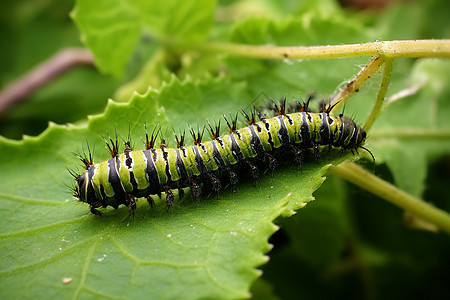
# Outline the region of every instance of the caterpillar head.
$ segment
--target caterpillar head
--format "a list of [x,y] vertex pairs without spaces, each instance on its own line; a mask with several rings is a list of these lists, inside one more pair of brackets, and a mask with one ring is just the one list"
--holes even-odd
[[77,198],[79,201],[91,204],[94,203],[98,202],[98,201],[95,196],[95,192],[93,188],[92,183],[88,180],[89,176],[88,174],[89,170],[85,170],[82,174],[76,175],[74,176],[76,183],[76,184],[73,190],[73,196]]
[[92,178],[92,173],[90,177],[88,172],[95,172],[95,167],[93,163],[92,154],[90,150],[89,146],[87,144],[88,154],[84,153],[72,153],[85,165],[85,170],[83,173],[79,174],[73,170],[67,169],[74,179],[75,179],[76,183],[75,187],[73,189],[73,196],[77,198],[79,201],[84,202],[91,204],[92,203],[97,202],[94,189],[91,182],[88,178]]
[[85,172],[75,178],[76,182],[77,182],[74,191],[74,197],[76,197],[79,201],[86,202],[86,186],[87,180],[86,182],[87,175],[87,171],[85,171]]
[[[345,149],[349,149],[356,152],[359,148],[363,149],[368,152],[371,156],[374,164],[374,171],[375,169],[375,158],[370,150],[363,146],[365,142],[367,135],[366,131],[362,127],[358,125],[351,119],[346,117],[340,116],[343,128],[342,136],[339,136],[342,144],[338,145]],[[341,137],[345,137],[342,140]]]
[[79,202],[84,202],[90,204],[91,209],[90,209],[92,213],[97,215],[101,217],[102,215],[96,208],[103,206],[102,201],[97,199],[93,185],[91,180],[89,180],[90,177],[89,172],[95,170],[95,167],[91,165],[82,174],[78,174],[68,168],[69,173],[73,176],[76,182],[76,186],[72,189],[73,191],[73,196],[77,198]]
[[347,117],[340,116],[341,122],[341,135],[339,139],[341,144],[339,145],[345,149],[353,149],[355,150],[361,147],[364,143],[367,135],[363,128],[358,125],[351,119]]
[[360,148],[364,143],[366,139],[367,134],[366,133],[364,129],[358,125],[357,124],[355,129],[357,132],[355,143],[355,148]]

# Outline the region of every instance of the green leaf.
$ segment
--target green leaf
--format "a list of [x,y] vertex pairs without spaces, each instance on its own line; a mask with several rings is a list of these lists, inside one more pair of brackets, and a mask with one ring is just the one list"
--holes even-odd
[[[260,274],[257,268],[268,260],[265,254],[271,247],[266,240],[276,229],[272,222],[276,217],[289,215],[312,199],[312,194],[321,184],[328,164],[352,158],[332,151],[316,162],[310,157],[302,169],[283,166],[273,174],[265,174],[259,182],[241,182],[236,194],[223,190],[218,198],[205,196],[198,205],[191,203],[189,196],[167,213],[163,198],[152,211],[141,198],[135,219],[127,219],[128,208],[102,210],[104,219],[89,214],[87,205],[75,202],[64,184],[73,185],[73,180],[64,167],[74,168],[77,163],[71,152],[86,151],[86,140],[94,150],[95,162],[108,158],[101,136],[114,137],[116,127],[120,137],[127,138],[129,127],[135,149],[142,149],[145,122],[152,129],[159,123],[170,146],[174,146],[172,128],[178,133],[189,126],[202,128],[206,119],[213,123],[250,105],[261,92],[274,99],[285,96],[298,99],[311,90],[324,99],[341,87],[367,63],[367,58],[313,61],[263,61],[183,52],[174,54],[147,39],[151,35],[184,38],[189,41],[206,38],[211,27],[213,2],[94,2],[80,1],[73,13],[86,43],[94,53],[98,64],[104,72],[121,75],[125,68],[130,74],[140,73],[142,81],[128,89],[145,91],[149,83],[159,88],[161,82],[170,81],[158,90],[150,90],[143,95],[135,94],[129,104],[109,103],[104,114],[92,117],[86,126],[60,126],[52,124],[41,136],[16,142],[0,138],[0,202],[1,232],[0,296],[7,298],[241,298],[249,296],[249,287]],[[320,200],[312,203],[294,219],[281,223],[290,244],[286,250],[278,244],[264,270],[266,278],[253,287],[254,294],[272,298],[311,298],[344,296],[371,297],[371,291],[392,297],[390,286],[394,279],[403,296],[449,295],[445,284],[448,247],[448,237],[410,231],[403,227],[401,210],[363,193],[351,191],[347,196],[355,194],[353,202],[348,200],[340,181],[333,181],[328,190],[314,195]],[[279,4],[267,1],[262,16],[237,22],[231,27],[223,23],[213,27],[214,39],[241,43],[281,45],[318,45],[367,42],[386,37],[422,37],[424,23],[443,37],[449,31],[443,1],[433,5],[433,14],[426,15],[423,9],[396,9],[378,23],[365,15],[366,24],[376,23],[376,27],[364,27],[360,14],[345,12],[332,1],[287,1]],[[440,60],[431,64],[426,60],[397,60],[389,95],[411,86],[425,76],[427,84],[417,94],[392,104],[379,118],[369,133],[368,146],[379,163],[386,162],[398,184],[412,193],[422,193],[427,172],[426,164],[448,152],[448,141],[434,140],[431,135],[410,141],[387,135],[412,124],[414,130],[448,130],[448,65]],[[344,112],[363,125],[377,92],[380,76],[375,76],[348,103]],[[430,183],[431,200],[439,205],[449,203],[445,193],[447,174],[444,161],[440,177],[439,188]],[[87,91],[93,96],[90,85],[71,85]],[[365,286],[359,278],[369,278],[369,286]],[[146,72],[139,73],[148,56]],[[73,108],[59,104],[58,108],[67,111]],[[426,118],[434,108],[437,117]],[[257,2],[247,1],[246,6],[253,8]],[[410,24],[417,18],[427,22]],[[73,106],[83,106],[83,102],[74,101]],[[71,282],[64,285],[63,278],[70,278]],[[224,77],[211,77],[223,71]],[[377,166],[376,173],[387,168]],[[286,255],[277,256],[278,248]],[[36,31],[35,39],[42,39]],[[420,288],[424,293],[414,294]]]
[[[228,190],[224,190],[218,199],[213,195],[202,199],[199,205],[191,203],[189,197],[166,213],[164,200],[157,201],[157,209],[151,210],[145,201],[139,201],[135,219],[127,219],[129,212],[124,206],[118,210],[105,209],[103,218],[90,214],[87,205],[76,204],[70,195],[70,190],[64,183],[71,185],[73,180],[64,167],[72,167],[77,160],[70,153],[80,151],[86,139],[94,150],[95,162],[107,158],[100,135],[106,132],[113,136],[115,126],[120,137],[126,137],[130,126],[132,140],[138,149],[144,134],[142,124],[146,121],[150,129],[158,123],[165,128],[186,128],[185,122],[194,122],[199,119],[217,120],[223,112],[237,106],[246,95],[242,84],[232,84],[224,78],[195,82],[191,80],[180,82],[174,79],[159,91],[150,90],[144,95],[135,94],[127,105],[110,102],[104,114],[91,117],[87,127],[59,126],[53,124],[39,137],[17,142],[1,139],[1,156],[10,158],[1,162],[2,173],[0,178],[2,231],[0,286],[4,297],[35,295],[42,286],[53,286],[47,297],[74,297],[175,298],[240,298],[248,296],[249,285],[261,274],[255,268],[268,260],[263,254],[271,248],[266,239],[278,228],[271,223],[279,215],[289,215],[312,199],[311,193],[322,184],[326,164],[342,161],[346,157],[335,153],[317,163],[308,163],[301,169],[289,167],[276,172],[276,176],[265,175],[257,182],[243,182],[235,195]],[[71,284],[63,285],[62,278],[72,278]],[[171,135],[167,130],[165,137]]]
[[306,261],[311,265],[316,266],[324,266],[338,260],[345,246],[345,239],[349,234],[349,227],[346,223],[345,199],[347,195],[346,187],[340,179],[333,177],[327,179],[327,183],[313,195],[321,201],[315,201],[308,205],[308,209],[304,209],[298,217],[292,218],[285,218],[280,220],[280,225],[284,231],[290,238],[290,246],[286,251],[291,254],[294,253],[297,257]]
[[[349,79],[360,70],[360,65],[366,64],[368,60],[364,57],[339,60],[292,60],[278,61],[256,60],[249,61],[248,59],[236,57],[229,57],[226,61],[228,71],[234,80],[244,80],[248,83],[250,92],[255,95],[262,92],[275,99],[287,95],[288,99],[304,97],[308,92],[315,91],[317,99],[329,97],[342,82]],[[233,31],[231,40],[236,43],[287,46],[296,46],[321,45],[369,41],[373,38],[361,27],[351,20],[342,20],[338,14],[325,18],[316,12],[311,12],[299,18],[285,19],[281,21],[275,21],[266,17],[248,19],[236,25]]]
[[372,131],[369,142],[373,144],[372,150],[378,160],[386,162],[393,174],[396,184],[401,188],[412,194],[420,197],[424,191],[428,163],[443,155],[450,154],[450,122],[448,118],[450,107],[447,100],[450,96],[449,80],[447,75],[450,71],[450,63],[446,61],[433,59],[424,59],[418,61],[411,72],[411,76],[406,78],[404,86],[411,88],[416,86],[420,88],[416,94],[393,102],[377,120]]
[[82,32],[82,39],[94,54],[97,64],[102,72],[113,74],[117,76],[121,75],[125,67],[136,50],[136,47],[141,39],[149,39],[153,35],[169,37],[181,37],[191,40],[205,39],[212,24],[215,2],[211,0],[189,1],[170,0],[162,2],[155,0],[151,1],[143,0],[136,1],[132,0],[118,1],[100,1],[78,0],[72,13],[72,17]]

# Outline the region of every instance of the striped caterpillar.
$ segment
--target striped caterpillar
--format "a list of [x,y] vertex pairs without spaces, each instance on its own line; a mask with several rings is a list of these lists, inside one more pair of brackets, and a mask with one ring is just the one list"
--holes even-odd
[[[217,193],[223,188],[225,183],[235,189],[240,176],[248,174],[252,179],[257,179],[262,171],[275,169],[279,159],[289,159],[300,165],[306,150],[312,149],[316,159],[319,155],[319,146],[327,145],[345,150],[356,151],[360,148],[370,151],[362,146],[366,138],[366,132],[350,118],[342,116],[334,117],[330,115],[333,106],[324,107],[322,113],[313,113],[308,111],[311,94],[305,103],[297,105],[296,112],[286,114],[286,98],[279,106],[275,104],[276,116],[270,118],[253,110],[251,116],[243,112],[249,125],[237,130],[237,116],[230,122],[225,118],[230,134],[219,136],[220,124],[214,128],[208,123],[212,137],[212,141],[202,142],[202,133],[190,130],[194,142],[192,146],[185,146],[185,133],[180,139],[176,136],[177,148],[168,148],[163,138],[159,147],[154,147],[158,133],[153,130],[150,139],[146,129],[146,150],[131,150],[130,141],[125,142],[124,152],[119,154],[118,140],[105,141],[111,155],[110,159],[94,164],[91,155],[77,155],[87,169],[81,174],[68,170],[77,182],[73,192],[78,200],[89,204],[91,213],[101,216],[97,208],[111,206],[116,209],[122,204],[130,207],[131,215],[136,211],[135,198],[145,197],[152,208],[156,204],[151,196],[165,193],[167,210],[174,204],[173,189],[178,189],[180,200],[184,194],[183,188],[189,188],[193,201],[198,201],[204,188]],[[254,120],[257,114],[261,121]]]

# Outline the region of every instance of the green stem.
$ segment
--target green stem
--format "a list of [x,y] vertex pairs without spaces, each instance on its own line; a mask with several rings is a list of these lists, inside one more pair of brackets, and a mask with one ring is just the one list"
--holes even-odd
[[394,58],[384,58],[385,65],[384,63],[384,68],[382,80],[378,93],[376,101],[372,110],[367,120],[365,125],[363,127],[366,132],[368,132],[372,126],[378,116],[380,112],[387,92],[392,74],[394,63]]
[[370,136],[371,140],[392,138],[392,137],[400,139],[413,139],[422,140],[427,139],[431,140],[450,139],[450,130],[440,129],[432,129],[410,128],[398,128],[394,130],[377,130],[371,131]]
[[355,164],[347,162],[344,162],[339,165],[329,169],[330,174],[335,174],[368,191],[410,212],[414,215],[437,226],[450,234],[450,215],[444,211],[429,204],[420,199],[413,196],[407,193],[393,185],[383,180]]
[[332,111],[341,111],[341,108],[345,103],[348,98],[360,89],[365,82],[374,74],[380,69],[384,62],[384,59],[380,56],[376,56],[348,83],[339,93],[339,94],[334,97],[330,104],[331,105],[335,105]]
[[260,46],[240,44],[205,42],[197,42],[178,40],[171,40],[160,38],[159,40],[165,45],[176,48],[186,50],[193,50],[205,52],[210,52],[245,57],[269,59],[318,59],[348,57],[373,56],[379,55],[390,58],[423,57],[450,57],[450,40],[410,40],[388,41],[360,44],[317,46],[280,47],[268,46]]

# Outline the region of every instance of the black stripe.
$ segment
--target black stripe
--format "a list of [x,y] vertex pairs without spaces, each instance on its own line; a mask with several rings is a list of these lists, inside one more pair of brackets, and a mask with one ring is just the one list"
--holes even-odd
[[106,193],[105,193],[103,185],[100,185],[100,192],[102,196],[102,198],[103,200],[107,198]]
[[193,145],[192,148],[195,155],[195,161],[197,168],[200,172],[202,174],[204,174],[208,172],[208,170],[206,166],[200,153],[197,145]]
[[126,160],[125,163],[129,172],[130,176],[130,183],[132,184],[133,190],[133,194],[134,194],[139,191],[138,190],[137,183],[134,176],[132,168],[133,160],[134,159],[130,157],[130,152],[132,151],[125,151]]
[[251,134],[250,140],[250,144],[253,152],[257,155],[258,158],[262,160],[265,156],[264,148],[263,147],[260,139],[258,135],[255,130],[254,126],[257,126],[255,125],[250,125],[248,127]]
[[[235,138],[233,133],[230,134],[231,144],[231,152],[234,157],[238,162],[243,160],[245,159],[243,154]],[[239,134],[238,131],[237,133]]]
[[348,145],[347,146],[351,148],[353,148],[356,143],[356,141],[358,134],[358,128],[356,124],[355,123],[353,134],[350,140]]
[[89,167],[88,172],[88,178],[85,178],[87,186],[87,195],[84,196],[86,200],[87,203],[92,203],[96,201],[96,194],[94,189],[92,180],[94,176],[96,168],[95,165],[93,165]]
[[328,117],[326,113],[320,113],[321,120],[321,124],[319,128],[320,139],[320,143],[321,145],[325,145],[329,143],[330,136],[329,135],[329,128]]
[[130,152],[132,151],[125,151],[126,160],[125,162],[128,169],[131,169],[132,164],[133,160],[130,156]]
[[217,166],[220,168],[224,168],[226,165],[220,153],[214,140],[210,142],[212,146],[213,152],[213,157],[215,161]]
[[218,137],[217,139],[216,137],[216,141],[218,141],[221,148],[221,150],[225,152],[225,157],[222,157],[226,166],[230,166],[231,165],[230,158],[228,153],[228,149],[225,148],[224,142],[222,137]]
[[[153,150],[142,150],[142,152],[146,158],[146,162],[145,173],[146,173],[149,186],[148,186],[150,194],[159,194],[161,190],[160,186],[160,182],[157,170],[154,162],[153,155],[157,156],[156,155],[156,149],[151,149]],[[151,152],[154,151],[154,153]]]
[[339,128],[339,136],[337,141],[337,145],[339,146],[343,146],[343,142],[344,142],[347,135],[348,135],[345,125],[344,127],[344,123],[341,118],[341,124]]
[[268,142],[272,149],[274,148],[274,145],[272,137],[270,130],[270,123],[266,120],[268,119],[263,119],[262,122],[264,123],[265,127],[264,126],[266,133],[267,131],[268,137]]
[[119,157],[117,155],[116,157],[109,159],[108,162],[109,169],[108,180],[114,193],[114,197],[118,202],[123,203],[127,200],[126,198],[126,194],[121,183],[119,174],[116,165],[120,165]]
[[93,179],[95,173],[96,167],[97,166],[93,165],[89,167],[88,170],[88,178],[85,180],[88,180],[89,183],[92,183],[92,179]]
[[181,156],[180,149],[175,149],[176,153],[177,153],[176,166],[177,171],[180,178],[180,181],[183,183],[187,182],[189,178],[184,162]]
[[169,152],[168,152],[166,147],[161,147],[161,149],[163,153],[163,158],[165,162],[165,173],[167,177],[167,184],[168,184],[172,181],[172,177],[170,171],[169,164],[168,160]]
[[279,130],[278,131],[278,135],[281,141],[282,145],[286,145],[289,144],[289,136],[287,128],[282,115],[275,117],[278,119],[280,126]]
[[299,131],[300,138],[302,141],[302,145],[307,148],[309,148],[311,145],[311,137],[310,133],[309,124],[306,118],[307,118],[307,114],[306,112],[302,112],[301,114],[302,118],[302,122],[300,128],[300,133]]
[[289,124],[292,126],[294,123],[293,119],[292,118],[289,114],[285,115],[285,116],[288,120]]
[[130,182],[132,185],[133,189],[133,193],[137,192],[138,190],[137,182],[136,181],[133,173],[130,169]]

